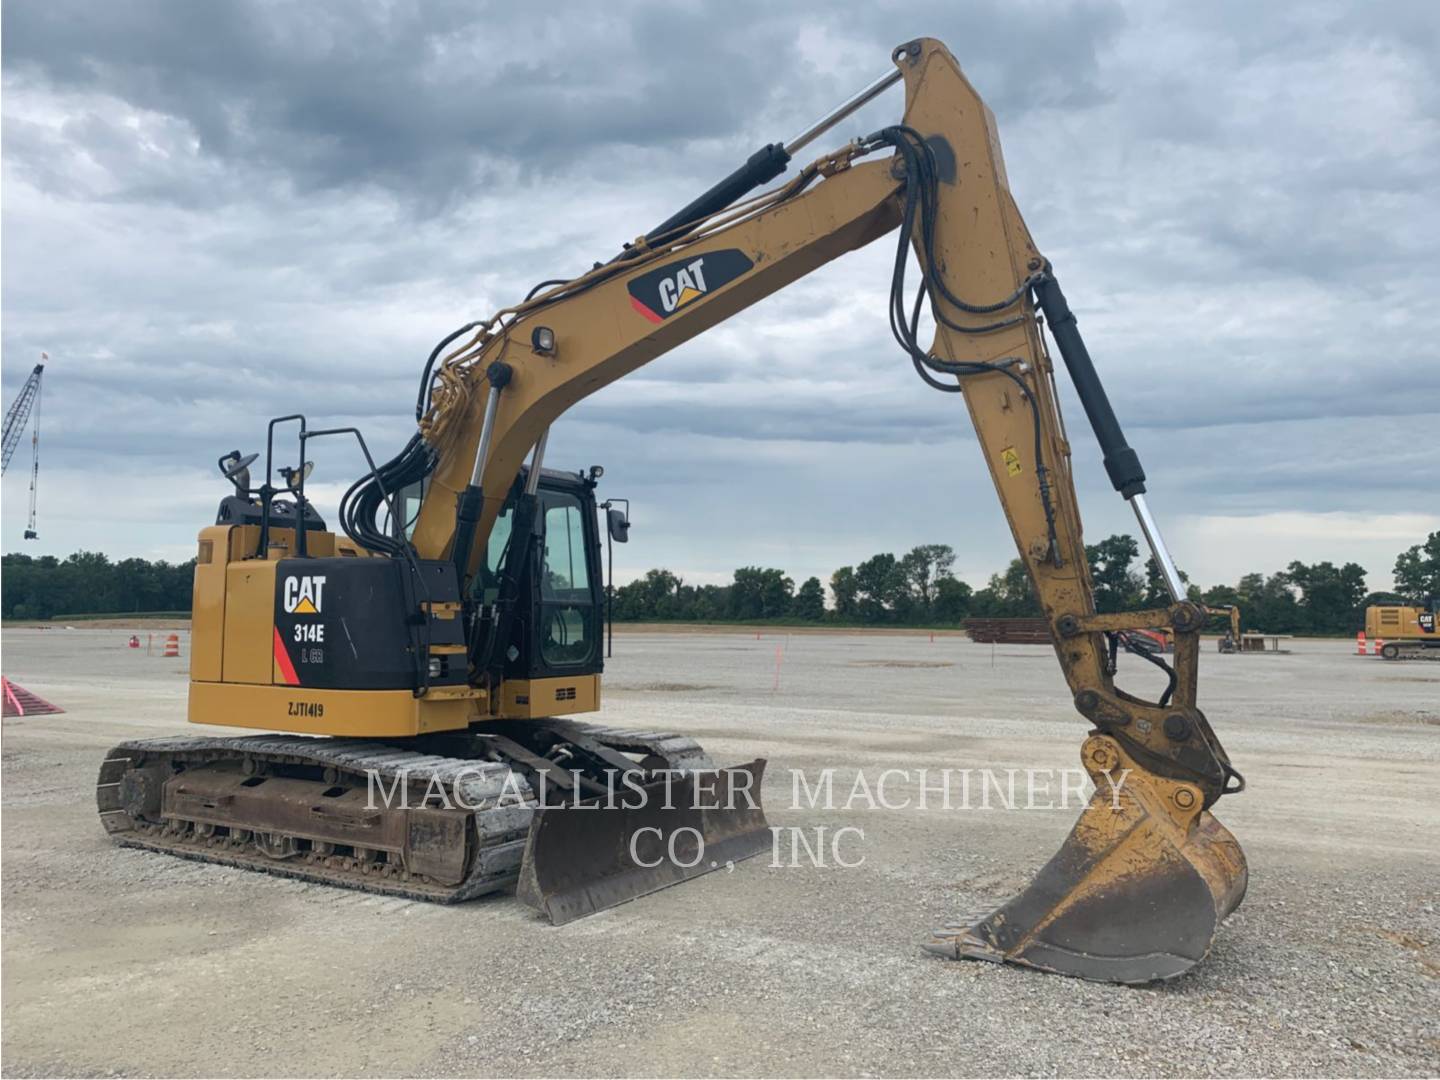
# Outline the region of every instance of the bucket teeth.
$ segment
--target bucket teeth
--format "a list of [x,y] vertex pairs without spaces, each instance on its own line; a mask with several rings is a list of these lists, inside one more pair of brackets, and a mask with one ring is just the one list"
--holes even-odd
[[[929,953],[947,959],[980,959],[1001,963],[1006,959],[1003,953],[989,946],[972,932],[972,923],[951,924],[931,931],[931,938],[922,944],[922,948]],[[982,916],[976,916],[973,922],[978,923]]]
[[1140,768],[1113,739],[1097,735],[1087,742],[1082,759],[1093,768],[1097,752],[1126,778],[1115,788],[1097,776],[1097,791],[1059,851],[1019,895],[983,918],[954,923],[934,932],[923,948],[945,958],[1011,963],[1098,981],[1142,984],[1181,975],[1207,956],[1219,923],[1242,901],[1247,881],[1245,858],[1234,838],[1202,805],[1193,786],[1157,776]]

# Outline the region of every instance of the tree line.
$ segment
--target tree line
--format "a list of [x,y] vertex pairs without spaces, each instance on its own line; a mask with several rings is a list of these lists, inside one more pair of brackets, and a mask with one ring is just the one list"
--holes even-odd
[[[1041,615],[1023,564],[1017,558],[978,590],[953,575],[955,552],[948,544],[924,544],[900,556],[884,552],[830,574],[828,593],[818,576],[798,584],[781,569],[749,566],[735,570],[728,585],[690,585],[667,569],[655,569],[613,591],[616,621],[785,622],[875,626],[957,626],[970,617],[1020,617]],[[1187,582],[1191,598],[1209,605],[1239,604],[1246,627],[1274,633],[1344,634],[1362,627],[1365,606],[1378,603],[1425,604],[1430,596],[1440,598],[1440,531],[1396,557],[1393,592],[1367,592],[1365,569],[1352,561],[1343,564],[1291,562],[1283,571],[1245,574],[1234,584],[1201,588]],[[4,555],[0,606],[6,619],[42,619],[86,613],[184,612],[190,610],[194,560],[180,564],[134,558],[113,562],[101,553],[79,552],[63,559],[14,553]],[[1135,538],[1118,533],[1086,548],[1098,611],[1113,612],[1165,605],[1169,599],[1153,559],[1141,563]]]
[[[1023,563],[1017,558],[978,591],[952,574],[956,554],[949,545],[927,543],[901,556],[884,552],[830,574],[828,595],[818,576],[798,584],[781,569],[750,566],[736,569],[729,585],[691,585],[667,569],[655,569],[614,591],[614,616],[617,621],[786,621],[874,626],[956,626],[971,617],[1034,617],[1042,614]],[[1239,605],[1245,626],[1273,633],[1346,634],[1363,627],[1364,609],[1371,604],[1404,603],[1423,605],[1440,594],[1440,531],[1398,555],[1394,568],[1394,592],[1367,592],[1365,568],[1353,562],[1290,563],[1283,571],[1245,574],[1233,585],[1217,585],[1202,590],[1183,574],[1190,599],[1212,606]],[[1086,548],[1098,612],[1106,613],[1163,606],[1170,600],[1157,566],[1151,557],[1139,564],[1139,543],[1127,534],[1116,534]]]
[[5,619],[49,619],[60,615],[153,612],[188,612],[191,608],[195,560],[179,564],[134,558],[112,562],[104,553],[78,552],[65,558],[9,553],[0,558],[0,569],[3,573],[3,588],[0,592],[0,611]]

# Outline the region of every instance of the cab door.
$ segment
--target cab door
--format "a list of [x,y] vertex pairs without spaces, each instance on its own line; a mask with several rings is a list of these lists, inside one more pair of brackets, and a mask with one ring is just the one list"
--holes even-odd
[[541,490],[542,537],[534,644],[531,668],[533,676],[592,673],[600,669],[601,613],[599,599],[599,552],[594,507],[575,493]]

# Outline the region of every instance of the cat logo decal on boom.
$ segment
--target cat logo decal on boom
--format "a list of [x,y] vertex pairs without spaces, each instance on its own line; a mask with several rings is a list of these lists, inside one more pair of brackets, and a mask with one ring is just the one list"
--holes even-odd
[[738,249],[725,249],[666,264],[633,279],[628,286],[632,306],[644,317],[657,324],[696,301],[739,277],[753,268],[754,262]]

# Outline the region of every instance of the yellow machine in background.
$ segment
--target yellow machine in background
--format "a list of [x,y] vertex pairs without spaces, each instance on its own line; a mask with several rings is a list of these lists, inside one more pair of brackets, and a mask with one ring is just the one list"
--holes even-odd
[[[271,421],[264,483],[249,480],[255,455],[227,454],[218,465],[234,490],[200,539],[190,720],[292,734],[137,741],[117,746],[102,767],[97,798],[106,828],[124,844],[391,893],[453,902],[515,884],[522,899],[560,923],[769,848],[769,834],[757,801],[763,761],[719,770],[684,736],[591,727],[563,717],[599,706],[599,536],[593,491],[602,470],[561,474],[542,467],[549,428],[575,403],[847,252],[896,233],[889,311],[892,334],[918,379],[962,404],[1047,621],[1074,706],[1091,727],[1080,754],[1097,792],[1061,849],[1021,894],[987,916],[935,932],[926,948],[943,956],[1009,962],[1097,980],[1140,982],[1180,975],[1206,956],[1218,925],[1243,898],[1248,873],[1239,845],[1210,813],[1217,800],[1244,787],[1196,700],[1201,608],[1190,601],[1146,502],[1146,476],[1115,415],[1050,263],[1037,248],[1011,196],[993,117],[943,44],[922,38],[893,50],[891,71],[792,141],[764,146],[731,176],[590,272],[539,284],[523,302],[453,332],[433,350],[420,380],[416,435],[394,459],[372,468],[343,497],[332,532],[305,498],[306,448],[321,437],[363,440],[355,429],[311,429],[299,415]],[[1097,615],[1046,328],[1093,427],[1112,486],[1131,506],[1172,600],[1168,607]],[[895,83],[905,86],[904,119],[818,156],[782,185],[754,195],[818,136]],[[1167,689],[1150,700],[1116,684],[1120,653],[1137,652],[1167,674]],[[1174,635],[1173,663],[1133,645],[1132,632],[1158,626]],[[299,459],[273,484],[275,431],[296,434]],[[405,806],[366,804],[377,782],[416,796]],[[615,782],[647,798],[616,808]],[[932,343],[920,342],[922,312],[936,324]],[[674,776],[682,790],[674,799],[653,797]],[[724,791],[701,809],[684,795]],[[626,523],[610,514],[605,527],[623,540]],[[937,456],[937,476],[964,467]]]
[[1425,606],[1381,605],[1368,607],[1366,611],[1365,631],[1367,639],[1382,642],[1379,655],[1388,660],[1413,659],[1440,659],[1440,629],[1437,625],[1437,611],[1440,607],[1433,596]]
[[1232,654],[1245,650],[1245,637],[1242,631],[1239,605],[1217,605],[1207,607],[1207,611],[1213,615],[1225,614],[1228,618],[1228,626],[1218,643],[1218,651],[1224,654]]

